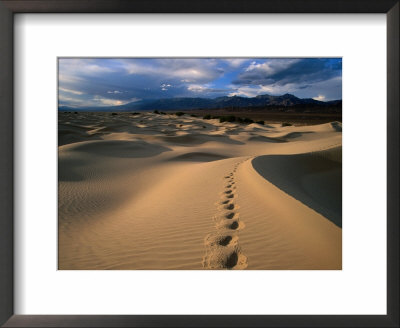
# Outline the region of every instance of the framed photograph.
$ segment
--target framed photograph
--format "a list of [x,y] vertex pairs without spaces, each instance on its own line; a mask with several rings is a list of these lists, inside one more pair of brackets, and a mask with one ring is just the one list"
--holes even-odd
[[398,249],[399,129],[399,1],[279,1],[244,2],[122,1],[4,1],[0,1],[1,87],[1,219],[0,322],[4,327],[202,326],[326,327],[330,326],[399,327]]

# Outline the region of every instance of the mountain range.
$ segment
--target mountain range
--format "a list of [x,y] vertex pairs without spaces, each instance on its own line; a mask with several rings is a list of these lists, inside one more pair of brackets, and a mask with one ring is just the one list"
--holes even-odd
[[217,109],[245,109],[249,110],[272,109],[281,109],[285,110],[292,109],[312,109],[317,110],[326,108],[341,110],[342,100],[335,100],[326,102],[320,101],[310,98],[299,98],[291,94],[287,94],[276,96],[266,94],[253,97],[228,96],[213,98],[192,98],[188,97],[157,99],[150,99],[133,102],[118,106],[85,107],[75,108],[64,106],[59,106],[59,110],[64,111],[139,111],[160,110],[165,111],[182,110]]

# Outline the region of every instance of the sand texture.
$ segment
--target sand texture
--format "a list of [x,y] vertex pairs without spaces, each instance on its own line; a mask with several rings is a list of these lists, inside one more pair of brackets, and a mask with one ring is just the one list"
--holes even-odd
[[341,123],[335,122],[318,125],[283,127],[279,124],[256,124],[220,123],[218,119],[204,120],[199,117],[154,114],[106,113],[59,113],[59,138],[58,159],[59,177],[58,234],[59,270],[146,269],[263,269],[342,269],[341,151],[342,139]]

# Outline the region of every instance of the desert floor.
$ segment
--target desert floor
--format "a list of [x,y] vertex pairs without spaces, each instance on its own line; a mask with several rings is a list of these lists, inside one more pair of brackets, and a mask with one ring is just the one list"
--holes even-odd
[[283,126],[279,124],[242,124],[205,120],[199,117],[154,114],[106,113],[65,113],[59,112],[59,197],[59,237],[59,269],[81,269],[85,270],[122,269],[341,269],[342,261],[341,199],[342,175],[341,150],[342,140],[341,123],[335,122],[317,125],[299,126]]

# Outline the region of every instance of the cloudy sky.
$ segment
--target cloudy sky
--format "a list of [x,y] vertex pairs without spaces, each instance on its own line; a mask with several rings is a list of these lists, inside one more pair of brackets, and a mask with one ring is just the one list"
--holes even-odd
[[101,58],[97,59],[75,58],[59,58],[59,105],[75,107],[94,106],[107,106],[120,105],[145,99],[151,99],[181,97],[202,97],[213,98],[223,96],[237,96],[252,97],[262,94],[279,95],[290,93],[301,98],[312,98],[324,101],[342,99],[342,58],[275,58],[271,59],[253,58],[234,58],[230,59],[214,58],[184,59],[155,59]]

